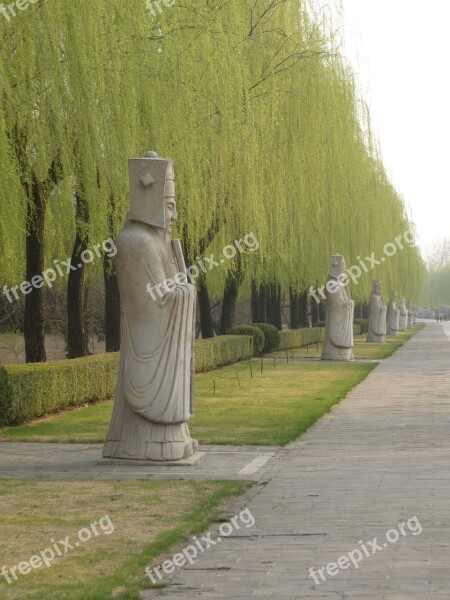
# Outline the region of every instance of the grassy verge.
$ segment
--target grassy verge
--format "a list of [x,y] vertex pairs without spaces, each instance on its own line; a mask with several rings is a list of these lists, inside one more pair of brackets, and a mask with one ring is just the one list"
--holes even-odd
[[[57,543],[63,555],[54,559],[50,567],[32,568],[30,573],[22,575],[17,571],[17,582],[10,574],[11,584],[0,578],[0,597],[4,600],[126,600],[138,598],[138,590],[151,587],[151,582],[144,574],[145,566],[160,564],[164,553],[193,534],[203,531],[219,517],[221,504],[225,499],[244,492],[248,484],[241,482],[94,482],[0,481],[0,563],[9,569]],[[57,542],[69,536],[69,543],[74,546],[81,528],[89,528],[94,521],[98,522],[97,535],[64,553],[64,544]]]
[[[374,368],[374,364],[348,363],[291,363],[264,361],[262,374],[259,361],[251,361],[196,376],[196,413],[190,424],[191,434],[204,444],[276,445],[286,444],[297,437],[340,400]],[[98,404],[70,411],[21,426],[0,430],[0,441],[61,442],[104,442],[111,415],[112,401]]]
[[[386,344],[366,343],[366,334],[359,336],[355,339],[354,353],[356,359],[368,359],[377,360],[384,359],[389,357],[420,330],[425,326],[421,323],[416,325],[413,330],[405,332],[400,332],[398,336],[386,336]],[[322,343],[317,346],[315,345],[308,348],[303,348],[286,351],[275,352],[271,355],[278,358],[285,358],[289,355],[289,358],[320,358],[322,350]]]

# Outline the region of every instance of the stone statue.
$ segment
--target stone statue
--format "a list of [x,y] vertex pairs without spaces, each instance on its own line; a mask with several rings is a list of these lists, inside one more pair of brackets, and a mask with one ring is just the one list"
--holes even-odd
[[199,443],[191,438],[187,423],[193,414],[194,328],[196,293],[195,287],[187,282],[185,264],[179,240],[171,240],[173,223],[177,219],[173,162],[149,151],[146,157],[129,161],[131,208],[124,226],[117,239],[116,268],[121,300],[121,353],[117,391],[111,423],[103,452],[105,458],[163,461],[174,461],[188,458],[195,454]]
[[353,338],[354,302],[351,298],[349,290],[347,286],[348,276],[345,272],[345,264],[343,256],[339,255],[332,255],[330,259],[330,272],[325,286],[326,304],[326,316],[325,339],[323,347],[321,360],[349,361],[354,360],[354,357],[352,349],[354,344]]
[[385,343],[386,328],[387,308],[384,303],[382,296],[382,282],[376,279],[373,283],[373,287],[369,302],[369,318],[367,342]]
[[408,300],[407,307],[408,318],[407,323],[407,329],[409,330],[413,329],[413,327],[415,323],[414,318],[415,320],[415,312],[411,300]]
[[399,310],[400,310],[399,323],[399,331],[407,331],[408,313],[406,306],[406,299],[403,298],[400,303]]
[[394,336],[398,335],[399,327],[399,323],[400,311],[397,305],[397,293],[393,291],[391,294],[391,298],[388,304],[387,311],[387,335]]

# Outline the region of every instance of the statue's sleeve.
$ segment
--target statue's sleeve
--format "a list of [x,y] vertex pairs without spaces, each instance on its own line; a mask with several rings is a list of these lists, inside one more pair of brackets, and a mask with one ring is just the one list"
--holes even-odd
[[[158,243],[151,235],[142,240],[139,253],[129,252],[131,259],[120,268],[127,269],[122,279],[121,294],[123,301],[124,335],[123,345],[124,371],[124,388],[127,401],[133,410],[149,421],[168,424],[186,422],[191,416],[191,363],[196,292],[192,284],[171,282],[166,286],[167,277]],[[153,296],[145,290],[148,284],[152,285]]]
[[370,313],[373,319],[372,326],[373,332],[377,335],[382,336],[386,334],[386,326],[387,308],[380,297],[371,296],[370,301]]
[[335,346],[342,348],[350,348],[354,346],[353,334],[354,301],[350,299],[349,294],[342,289],[334,293],[327,293],[328,315],[328,324],[330,339]]

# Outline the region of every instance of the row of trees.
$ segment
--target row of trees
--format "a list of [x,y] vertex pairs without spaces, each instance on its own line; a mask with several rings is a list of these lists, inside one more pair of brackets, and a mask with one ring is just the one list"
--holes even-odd
[[450,305],[450,238],[446,237],[436,241],[426,254],[426,262],[428,270],[428,276],[423,286],[420,298],[421,303],[426,306],[437,308],[441,305]]
[[[357,95],[353,74],[339,53],[339,39],[327,17],[314,15],[308,0],[186,0],[153,16],[142,0],[129,0],[125,6],[118,0],[75,0],[57,5],[40,2],[0,29],[3,50],[0,61],[0,187],[2,191],[0,233],[0,274],[10,286],[40,274],[56,260],[71,256],[73,264],[83,266],[67,275],[67,339],[70,358],[88,353],[85,331],[86,283],[99,284],[99,269],[84,266],[81,257],[86,249],[118,234],[128,209],[127,158],[152,149],[175,160],[179,211],[178,233],[189,262],[212,253],[221,254],[223,247],[252,232],[259,241],[259,252],[241,254],[197,280],[202,333],[205,338],[215,334],[210,309],[217,299],[221,299],[220,333],[232,326],[238,297],[250,300],[254,321],[281,324],[281,302],[290,303],[292,326],[300,326],[306,314],[308,288],[320,286],[326,277],[329,254],[339,251],[352,265],[358,258],[382,253],[384,245],[412,228],[402,199],[387,178],[371,129],[367,109]],[[369,273],[364,273],[352,294],[358,302],[367,299],[372,278],[381,278],[385,285],[413,299],[425,272],[419,250],[410,246]],[[45,361],[44,289],[35,289],[25,297],[24,329],[27,361]],[[112,260],[105,255],[103,265],[107,351],[119,348],[119,299]]]

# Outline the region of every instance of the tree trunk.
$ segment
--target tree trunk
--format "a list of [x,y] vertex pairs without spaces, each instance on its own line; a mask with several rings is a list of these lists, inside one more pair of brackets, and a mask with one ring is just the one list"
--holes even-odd
[[236,262],[236,270],[230,271],[227,275],[223,297],[221,318],[220,325],[220,334],[225,335],[233,327],[235,320],[236,303],[240,286],[244,278],[244,269],[240,257],[237,257]]
[[198,280],[198,298],[200,314],[200,319],[202,338],[205,339],[214,338],[215,335],[213,322],[211,312],[210,300],[205,277],[203,273]]
[[227,334],[229,330],[233,327],[235,320],[236,303],[239,289],[239,286],[234,275],[232,274],[227,276],[223,297],[221,318],[220,325],[220,334],[223,335]]
[[[120,350],[121,333],[120,326],[121,311],[120,304],[120,294],[115,267],[115,256],[105,254],[103,261],[104,293],[105,293],[105,321],[104,325],[105,341],[105,348],[106,352],[116,352]],[[113,218],[115,211],[115,199],[112,192],[109,197],[109,212],[108,217],[109,233],[112,240],[115,236],[114,220]]]
[[326,320],[326,310],[324,302],[322,302],[318,305],[319,307],[319,320],[323,322]]
[[89,222],[89,215],[87,203],[83,193],[75,192],[76,210],[76,237],[72,255],[72,266],[76,267],[76,270],[71,270],[69,275],[67,291],[68,335],[68,358],[73,359],[89,355],[88,338],[85,328],[83,296],[84,292],[84,273],[85,265],[82,259],[82,254],[87,248],[87,241],[85,233],[86,226]]
[[297,292],[294,292],[291,288],[290,293],[290,329],[299,329],[301,325],[300,322],[300,297]]
[[278,330],[282,330],[281,300],[281,291],[279,286],[275,284],[269,285],[269,290],[267,298],[267,323],[274,325]]
[[[34,276],[41,275],[44,270],[44,244],[45,212],[46,208],[41,187],[33,173],[30,194],[27,199],[27,223],[26,246],[26,281],[31,281]],[[45,312],[43,288],[34,288],[31,293],[25,296],[24,328],[26,363],[46,362],[44,322]]]
[[305,292],[299,296],[299,315],[300,327],[307,328],[309,327],[309,311],[308,298],[308,294],[309,293]]
[[268,290],[268,286],[264,285],[260,285],[259,290],[259,311],[260,323],[267,323],[267,306]]
[[[50,166],[45,180],[40,182],[34,172],[30,172],[26,150],[27,144],[26,134],[16,128],[8,134],[12,142],[18,165],[21,183],[27,197],[26,268],[27,281],[31,281],[36,276],[42,276],[44,269],[44,241],[46,205],[49,195],[62,179],[62,170],[59,155],[54,158]],[[46,362],[45,341],[45,313],[43,288],[41,286],[25,296],[24,322],[25,354],[27,363]]]
[[106,352],[115,352],[120,350],[120,294],[115,269],[114,257],[105,255],[103,262],[104,287],[105,295],[105,346]]
[[311,313],[312,323],[313,327],[320,319],[319,318],[319,305],[312,297],[311,304]]
[[252,323],[262,323],[260,308],[260,295],[258,287],[254,281],[252,281],[251,286],[251,305]]

